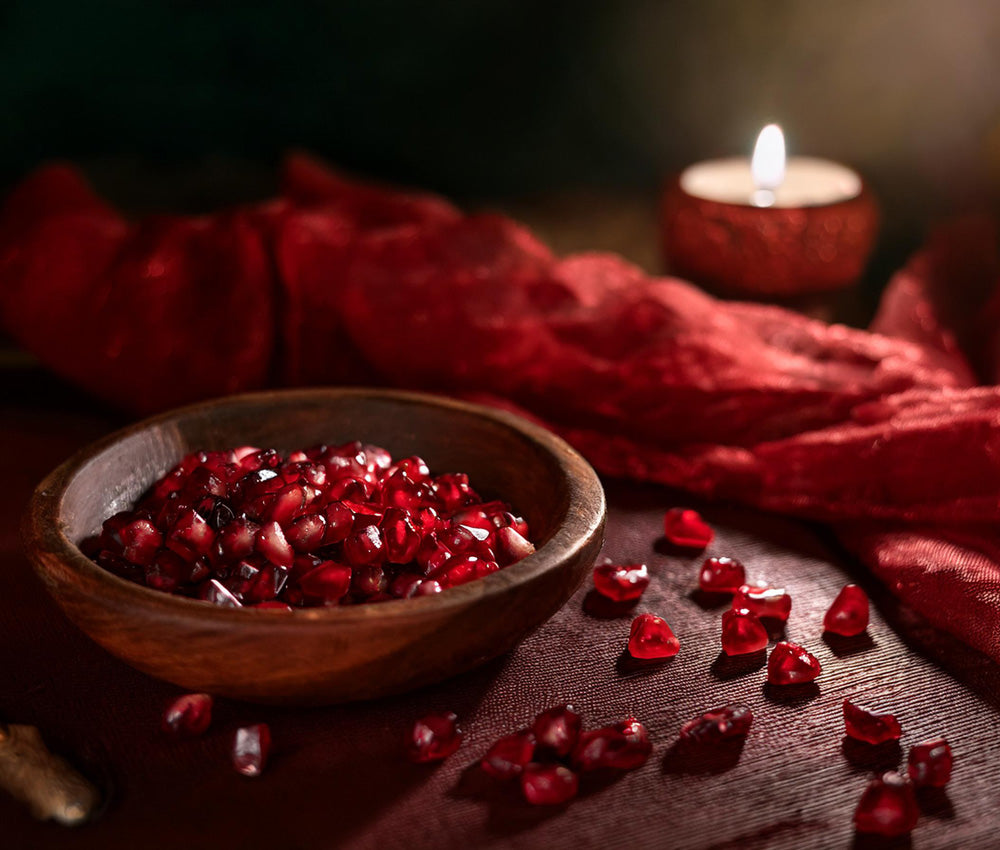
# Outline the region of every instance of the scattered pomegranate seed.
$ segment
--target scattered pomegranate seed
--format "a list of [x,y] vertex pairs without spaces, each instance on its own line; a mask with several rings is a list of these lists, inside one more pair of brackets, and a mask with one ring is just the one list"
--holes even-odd
[[433,476],[422,459],[413,456],[394,463],[387,450],[355,441],[341,446],[317,446],[289,453],[284,459],[276,450],[244,446],[237,449],[191,453],[152,486],[134,508],[105,519],[99,534],[80,543],[82,552],[118,576],[159,590],[232,607],[277,603],[274,607],[352,604],[428,595],[487,576],[534,553],[526,522],[503,501],[483,502],[462,473]]
[[919,811],[912,784],[895,772],[888,772],[871,780],[860,798],[854,817],[854,825],[859,832],[874,833],[888,837],[894,837],[910,833],[918,823]]
[[824,616],[824,629],[828,632],[843,636],[855,636],[864,632],[867,628],[869,621],[869,599],[864,590],[855,584],[849,584],[844,586]]
[[746,608],[728,610],[722,616],[722,632],[721,636],[723,652],[731,656],[754,653],[766,648],[769,640],[768,633],[758,617]]
[[213,699],[209,694],[201,693],[183,695],[172,702],[165,711],[162,717],[162,727],[164,731],[177,734],[194,735],[203,734],[208,728],[211,722],[212,715]]
[[595,566],[593,573],[593,578],[595,589],[604,596],[616,602],[632,601],[638,599],[649,585],[650,578],[645,564],[633,564],[621,565],[608,563]]
[[742,585],[735,594],[732,603],[733,610],[746,609],[760,618],[769,618],[787,622],[792,604],[792,599],[783,588],[760,587],[747,585]]
[[908,775],[916,786],[944,787],[950,780],[953,764],[953,756],[950,747],[944,739],[935,739],[913,746],[909,752],[908,765]]
[[726,557],[715,557],[705,560],[699,573],[699,586],[701,590],[713,593],[736,593],[745,582],[745,569],[742,563],[738,560]]
[[711,543],[714,537],[714,533],[710,526],[705,522],[698,512],[691,509],[679,508],[673,508],[666,512],[664,520],[664,531],[666,539],[674,545],[686,548],[703,549]]
[[533,763],[526,766],[521,774],[521,786],[523,795],[528,802],[534,805],[558,805],[566,802],[577,795],[579,781],[577,775],[566,766],[554,764],[537,764]]
[[646,660],[661,659],[673,657],[678,653],[680,645],[678,640],[665,620],[658,616],[648,613],[644,613],[635,618],[631,626],[630,635],[628,642],[628,651],[633,658]]
[[481,761],[481,767],[487,773],[499,779],[505,780],[514,778],[519,775],[531,761],[535,746],[535,736],[529,731],[525,730],[520,732],[502,737],[493,744]]
[[420,763],[444,760],[458,749],[462,740],[462,733],[457,721],[457,715],[452,712],[435,712],[418,719],[411,728],[407,740],[407,751],[410,761]]
[[768,682],[774,685],[782,685],[799,684],[811,682],[819,676],[822,668],[818,660],[809,652],[799,645],[791,642],[779,642],[774,647],[768,659],[767,672]]
[[749,731],[754,718],[753,712],[749,707],[738,704],[731,704],[704,713],[684,724],[680,732],[680,739],[694,743],[713,744],[726,739],[745,736]]
[[540,749],[561,757],[571,752],[576,744],[581,728],[581,718],[569,704],[562,704],[554,707],[536,716],[532,729],[536,739],[537,745]]
[[236,731],[232,753],[232,762],[235,769],[244,776],[253,777],[260,776],[267,762],[271,747],[271,736],[269,726],[263,723],[240,728]]
[[902,731],[899,722],[893,714],[879,714],[871,712],[852,703],[849,699],[844,699],[843,704],[843,712],[846,734],[851,737],[864,742],[875,745],[891,740],[896,740],[901,737]]
[[645,726],[632,716],[614,725],[586,731],[581,734],[573,753],[573,764],[581,773],[605,768],[627,770],[637,768],[646,762],[652,750],[652,746]]

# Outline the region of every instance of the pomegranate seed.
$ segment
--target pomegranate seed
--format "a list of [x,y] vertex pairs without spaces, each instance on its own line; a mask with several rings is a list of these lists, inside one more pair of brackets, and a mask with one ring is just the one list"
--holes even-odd
[[731,656],[755,653],[767,647],[769,638],[766,630],[758,617],[745,608],[728,610],[722,616],[722,648],[727,655]]
[[561,757],[571,752],[576,744],[581,728],[581,717],[573,709],[572,705],[562,704],[549,709],[537,715],[532,728],[538,747],[542,750]]
[[413,456],[403,459],[396,463],[394,468],[390,468],[390,475],[398,470],[403,471],[410,480],[415,483],[421,483],[427,480],[430,476],[430,471],[427,465],[423,459],[417,456]]
[[360,530],[347,537],[343,543],[343,551],[345,559],[353,566],[367,565],[382,563],[385,557],[385,544],[377,525],[366,525]]
[[684,724],[679,734],[682,740],[698,744],[714,744],[723,740],[747,735],[754,718],[752,710],[748,707],[738,704],[731,704],[706,712]]
[[633,658],[647,660],[671,658],[679,652],[679,642],[669,626],[661,617],[648,613],[644,613],[635,618],[631,626],[630,635],[628,642],[628,651]]
[[249,556],[254,552],[257,536],[260,531],[260,526],[248,519],[241,517],[234,520],[225,526],[218,534],[216,539],[217,553],[220,560],[229,561],[240,560]]
[[497,529],[493,534],[494,548],[498,564],[502,566],[507,566],[521,560],[535,552],[535,546],[522,536],[512,525]]
[[578,789],[578,777],[573,771],[561,765],[531,763],[525,767],[520,777],[522,792],[526,800],[533,805],[558,805],[566,802],[576,796]]
[[469,484],[468,476],[463,473],[442,474],[433,481],[432,487],[434,495],[449,513],[453,512],[475,501],[480,501],[478,497]]
[[256,547],[258,552],[276,566],[290,568],[294,560],[294,551],[292,547],[287,541],[280,525],[274,520],[261,526],[257,536]]
[[667,511],[664,518],[664,531],[666,539],[671,543],[677,546],[686,548],[703,549],[711,543],[714,537],[714,533],[711,528],[695,510],[681,508],[674,508]]
[[215,541],[215,533],[206,521],[193,509],[188,508],[181,512],[177,520],[168,533],[166,539],[166,546],[183,558],[190,561],[196,560],[198,556],[208,554]]
[[420,763],[444,760],[459,748],[462,738],[462,733],[457,721],[457,717],[452,711],[430,713],[417,720],[412,727],[407,738],[407,751],[410,761]]
[[745,570],[743,564],[738,560],[726,557],[715,557],[705,560],[699,574],[699,586],[701,590],[714,593],[736,593],[745,582]]
[[213,699],[210,695],[203,693],[196,693],[183,695],[172,702],[165,711],[162,717],[162,727],[165,732],[188,735],[199,735],[204,733],[208,728],[211,722],[213,703]]
[[244,776],[251,777],[257,777],[261,775],[267,762],[271,747],[271,736],[269,726],[263,723],[240,728],[236,731],[232,753],[232,762],[235,769]]
[[573,753],[573,764],[581,773],[605,768],[627,770],[637,768],[647,761],[652,749],[646,728],[632,716],[612,726],[586,731],[581,734]]
[[908,775],[916,786],[944,787],[950,780],[953,764],[953,756],[950,747],[944,739],[935,739],[915,745],[910,749],[908,761]]
[[893,714],[879,714],[871,712],[852,703],[849,699],[844,699],[843,704],[843,712],[846,734],[851,737],[864,742],[875,745],[891,740],[896,740],[901,737],[902,731],[899,722]]
[[848,637],[858,635],[866,631],[869,621],[869,601],[867,595],[862,588],[852,583],[844,586],[824,616],[824,628],[827,632]]
[[593,577],[595,589],[604,596],[616,602],[632,601],[640,597],[648,586],[650,581],[646,565],[640,564],[617,565],[608,563],[599,565],[594,568]]
[[769,656],[767,668],[767,676],[768,682],[774,685],[784,685],[808,683],[816,679],[821,674],[821,666],[818,660],[809,652],[799,645],[791,642],[778,642]]
[[429,578],[436,579],[444,586],[450,587],[460,585],[494,571],[485,565],[483,561],[474,555],[453,555],[443,562],[439,568],[429,574]]
[[512,779],[519,775],[532,759],[535,745],[534,735],[528,730],[502,737],[493,744],[481,761],[481,767],[487,773],[499,779],[505,780]]
[[322,514],[312,513],[296,518],[285,531],[286,539],[296,552],[310,552],[322,546],[328,523]]
[[760,587],[742,585],[735,594],[732,603],[733,610],[746,609],[760,618],[769,618],[784,621],[788,619],[792,604],[792,600],[785,590],[780,588]]
[[134,564],[141,566],[147,566],[152,563],[153,559],[163,542],[163,536],[151,521],[147,519],[138,519],[121,528],[120,534],[123,545],[122,554],[125,559]]
[[301,484],[290,484],[276,493],[274,500],[263,516],[267,520],[277,522],[280,526],[285,526],[302,511],[306,503],[306,495],[305,490]]
[[227,588],[216,579],[210,579],[201,585],[198,596],[202,600],[223,607],[227,607],[238,608],[243,606],[238,598]]
[[895,772],[888,772],[871,780],[860,798],[854,817],[854,825],[859,832],[874,833],[888,837],[900,836],[911,832],[917,824],[919,812],[913,788],[910,782]]
[[398,508],[388,508],[385,512],[380,523],[385,544],[385,554],[387,562],[397,564],[406,564],[414,560],[416,553],[421,541],[421,536],[412,523],[407,513]]
[[326,525],[326,530],[323,540],[323,545],[330,545],[344,540],[352,533],[354,519],[354,514],[348,506],[340,502],[334,502],[327,507],[325,515]]
[[443,587],[438,581],[431,579],[425,579],[417,582],[412,591],[411,596],[423,596],[434,595],[443,591]]
[[422,580],[420,576],[409,573],[401,573],[390,583],[388,589],[390,594],[396,598],[409,598],[415,595],[418,586]]
[[377,565],[370,565],[353,569],[350,584],[350,589],[352,593],[363,598],[381,593],[386,590],[388,582],[383,569]]
[[336,604],[347,594],[351,586],[352,572],[351,567],[330,561],[326,561],[299,579],[298,585],[304,596],[325,605]]
[[178,588],[182,583],[189,581],[193,565],[183,559],[174,552],[167,550],[161,550],[155,557],[150,565],[146,567],[144,573],[146,584],[151,587],[169,592]]

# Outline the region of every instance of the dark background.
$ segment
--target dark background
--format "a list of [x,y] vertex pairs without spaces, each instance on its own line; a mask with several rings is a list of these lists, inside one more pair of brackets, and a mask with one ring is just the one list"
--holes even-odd
[[467,202],[502,202],[582,189],[652,197],[664,176],[704,157],[749,152],[758,129],[772,119],[784,124],[790,152],[825,156],[853,164],[869,179],[883,202],[885,222],[876,273],[891,269],[920,240],[928,223],[959,210],[993,204],[1000,193],[1000,10],[995,0],[703,0],[694,3],[657,0],[511,0],[240,3],[15,1],[0,6],[0,186],[8,186],[41,160],[64,156],[82,163],[101,188],[135,212],[165,207],[195,209],[272,192],[275,164],[288,146],[304,146],[360,173],[432,188]]

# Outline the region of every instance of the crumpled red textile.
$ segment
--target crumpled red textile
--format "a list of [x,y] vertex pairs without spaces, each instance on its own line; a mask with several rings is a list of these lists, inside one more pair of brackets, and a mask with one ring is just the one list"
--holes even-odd
[[79,175],[65,167],[49,167],[28,178],[9,198],[0,217],[0,325],[59,374],[131,411],[146,412],[206,396],[276,384],[379,383],[486,398],[529,414],[567,437],[604,473],[666,483],[692,492],[828,522],[894,592],[936,624],[1000,660],[1000,546],[993,535],[1000,513],[1000,295],[996,233],[987,222],[966,223],[937,235],[891,282],[873,327],[878,333],[822,324],[777,307],[718,301],[681,280],[649,277],[616,256],[596,253],[557,258],[526,229],[498,215],[465,216],[441,199],[350,181],[301,154],[286,162],[282,199],[198,218],[163,217],[130,224],[93,194]]

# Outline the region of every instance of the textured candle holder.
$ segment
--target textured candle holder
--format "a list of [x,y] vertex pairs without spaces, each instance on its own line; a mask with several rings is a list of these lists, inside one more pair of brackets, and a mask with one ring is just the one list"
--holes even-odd
[[839,290],[859,280],[873,248],[879,224],[878,207],[872,194],[864,185],[858,197],[826,205],[794,207],[759,207],[708,200],[688,194],[681,187],[679,177],[667,184],[662,203],[662,245],[670,272],[722,295],[755,298],[782,298]]

